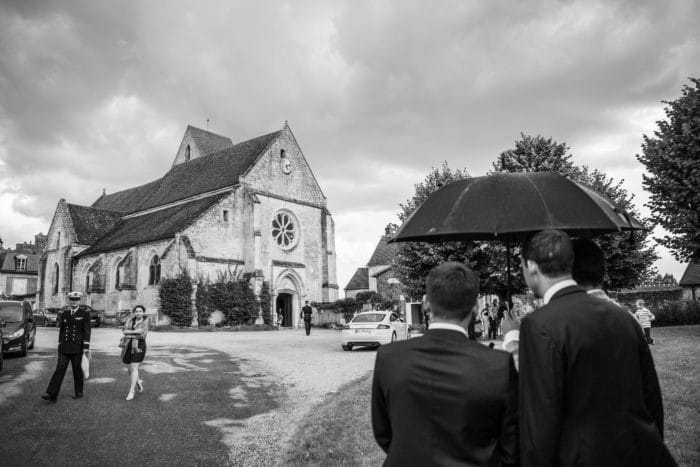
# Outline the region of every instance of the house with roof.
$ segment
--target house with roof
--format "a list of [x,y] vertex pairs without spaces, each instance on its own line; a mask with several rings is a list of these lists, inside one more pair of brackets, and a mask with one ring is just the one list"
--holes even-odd
[[692,261],[688,265],[678,285],[683,288],[683,297],[695,301],[697,301],[700,296],[700,262]]
[[372,291],[390,300],[398,300],[403,291],[402,287],[395,269],[393,265],[393,261],[397,253],[398,248],[396,244],[388,242],[393,236],[393,227],[390,223],[385,229],[385,234],[381,237],[366,266],[357,269],[344,289],[346,298],[352,298],[356,297],[358,293]]
[[18,243],[14,249],[4,249],[0,239],[0,296],[16,299],[22,299],[34,303],[37,290],[39,262],[46,240],[46,235],[40,233],[34,236],[35,243],[30,242]]
[[141,304],[160,322],[167,318],[158,314],[158,284],[164,277],[174,277],[185,271],[193,278],[216,279],[219,273],[229,271],[253,273],[257,291],[263,280],[269,283],[275,312],[282,313],[288,326],[297,326],[299,313],[304,301],[332,301],[337,299],[334,223],[321,188],[287,123],[281,130],[235,144],[229,138],[190,126],[186,130],[171,167],[163,177],[136,187],[100,196],[90,207],[59,201],[49,230],[47,246],[40,263],[38,300],[45,307],[58,307],[67,303],[67,293],[72,290],[85,292],[84,302],[103,312],[107,322]]

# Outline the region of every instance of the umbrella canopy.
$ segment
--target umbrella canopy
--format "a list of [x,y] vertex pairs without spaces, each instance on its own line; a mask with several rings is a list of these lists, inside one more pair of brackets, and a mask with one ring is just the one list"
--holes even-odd
[[528,173],[501,173],[458,181],[444,186],[434,193],[405,221],[392,240],[397,242],[414,241],[493,240],[521,238],[533,232],[548,229],[560,229],[573,236],[590,236],[627,230],[642,230],[644,226],[609,199],[586,185],[551,172],[532,172]]

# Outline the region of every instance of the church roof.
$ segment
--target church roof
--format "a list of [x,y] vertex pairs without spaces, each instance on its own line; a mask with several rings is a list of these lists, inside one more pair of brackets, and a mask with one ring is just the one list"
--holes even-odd
[[171,238],[195,221],[203,212],[212,206],[230,193],[221,193],[219,194],[196,200],[169,208],[130,218],[122,220],[110,231],[89,248],[81,252],[77,256],[85,256],[133,246],[138,244]]
[[345,288],[346,291],[351,290],[369,290],[369,282],[368,267],[363,267],[357,269],[349,282]]
[[68,211],[77,237],[75,243],[82,245],[90,245],[113,228],[117,223],[122,215],[118,212],[71,204],[67,204]]
[[240,178],[256,161],[258,157],[281,132],[282,130],[245,141],[208,155],[175,165],[160,179],[137,187],[101,197],[92,206],[97,208],[117,210],[123,213],[132,213],[152,208],[218,189],[237,184]]
[[680,286],[693,286],[700,285],[700,263],[696,262],[691,262],[687,267],[679,283]]
[[201,154],[206,155],[223,150],[224,149],[233,146],[232,140],[230,138],[220,135],[195,127],[188,125],[186,132],[190,135],[197,146]]
[[393,263],[393,258],[397,255],[398,246],[393,243],[391,244],[387,242],[393,237],[390,235],[383,235],[381,238],[367,265],[368,267],[377,266],[389,265]]

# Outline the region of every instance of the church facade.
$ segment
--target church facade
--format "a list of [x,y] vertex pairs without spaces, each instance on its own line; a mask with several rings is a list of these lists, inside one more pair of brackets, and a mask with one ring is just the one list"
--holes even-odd
[[268,281],[273,299],[273,314],[282,313],[286,326],[298,326],[300,308],[305,300],[323,302],[336,300],[338,293],[333,219],[327,208],[327,201],[290,128],[286,123],[281,130],[236,144],[228,138],[190,126],[186,130],[171,168],[163,177],[143,185],[111,194],[104,194],[88,207],[59,201],[49,230],[47,244],[40,264],[38,302],[43,307],[64,306],[68,291],[77,290],[84,292],[83,302],[102,312],[106,322],[114,321],[139,303],[160,323],[167,319],[158,310],[158,284],[164,277],[173,277],[185,271],[195,280],[200,277],[215,280],[221,272],[253,272],[256,293],[263,281]]

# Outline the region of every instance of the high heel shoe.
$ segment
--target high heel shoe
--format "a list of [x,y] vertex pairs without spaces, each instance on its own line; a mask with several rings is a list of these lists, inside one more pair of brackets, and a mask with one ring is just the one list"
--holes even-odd
[[126,399],[128,401],[133,400],[134,398],[134,392],[132,391],[130,391],[127,396]]
[[143,380],[139,379],[137,382],[138,391],[141,392],[143,392]]

